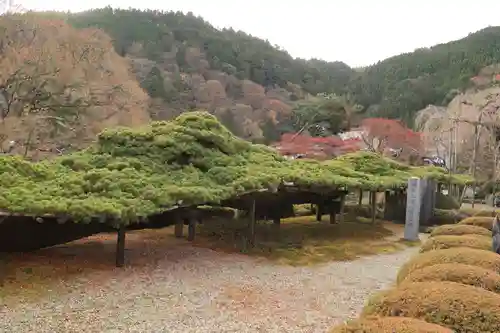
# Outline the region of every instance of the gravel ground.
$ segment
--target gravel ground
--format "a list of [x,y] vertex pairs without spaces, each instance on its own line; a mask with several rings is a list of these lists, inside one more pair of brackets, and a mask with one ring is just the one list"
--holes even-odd
[[358,315],[369,295],[392,284],[395,279],[397,271],[418,249],[412,248],[394,254],[380,255],[349,262],[335,262],[319,266],[301,268],[275,265],[265,261],[235,254],[227,254],[181,244],[162,250],[161,257],[149,264],[130,267],[100,274],[95,272],[91,276],[76,277],[56,291],[47,292],[39,302],[20,302],[14,307],[0,306],[0,332],[75,333],[95,333],[150,332],[154,333],[289,332],[324,332],[336,324]]

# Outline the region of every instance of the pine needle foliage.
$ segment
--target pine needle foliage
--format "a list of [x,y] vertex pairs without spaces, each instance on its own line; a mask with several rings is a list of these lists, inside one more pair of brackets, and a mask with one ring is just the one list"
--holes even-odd
[[[186,206],[209,203],[217,203],[252,191],[278,187],[286,184],[309,190],[322,189],[349,189],[382,190],[404,188],[410,176],[426,176],[440,180],[448,177],[444,170],[434,167],[410,167],[372,153],[364,152],[353,153],[334,160],[323,162],[308,160],[287,160],[268,146],[252,144],[236,137],[207,112],[188,112],[169,122],[155,122],[138,129],[123,128],[107,129],[99,135],[95,144],[86,150],[47,161],[30,162],[16,156],[0,156],[0,210],[9,213],[27,215],[52,215],[88,223],[92,217],[121,224],[138,222],[150,215],[181,205]],[[465,181],[457,177],[452,180],[459,183]]]

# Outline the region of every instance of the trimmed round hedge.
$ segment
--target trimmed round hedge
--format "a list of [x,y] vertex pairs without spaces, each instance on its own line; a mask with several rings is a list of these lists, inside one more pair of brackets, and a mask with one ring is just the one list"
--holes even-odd
[[496,211],[492,209],[491,210],[483,209],[462,208],[461,208],[460,211],[461,212],[468,214],[470,216],[475,216],[490,217],[494,217],[496,213]]
[[500,295],[477,287],[451,282],[419,282],[402,285],[370,301],[363,311],[363,315],[395,316],[416,318],[452,329],[457,333],[469,333],[473,332],[490,333],[500,333]]
[[464,219],[465,218],[470,217],[470,215],[461,212],[456,210],[450,210],[434,209],[434,213],[429,222],[430,225],[436,225],[455,224]]
[[488,269],[471,265],[451,263],[447,264],[439,264],[422,268],[412,272],[400,283],[403,284],[417,282],[442,281],[449,281],[479,287],[496,293],[500,293],[500,274]]
[[465,247],[470,248],[484,250],[491,250],[492,246],[491,242],[491,237],[487,237],[479,235],[444,235],[440,236],[437,236],[430,238],[421,246],[420,251],[421,253],[433,250],[445,249],[461,247]]
[[482,210],[473,214],[473,216],[478,217],[494,217],[496,215],[497,211],[491,210]]
[[373,317],[371,318],[359,319],[333,328],[329,333],[395,333],[393,332],[402,333],[453,333],[453,331],[445,327],[423,321],[418,319],[399,317]]
[[464,219],[457,224],[462,225],[472,225],[482,227],[492,231],[493,219],[492,217],[472,216],[474,217],[469,217]]
[[453,197],[449,195],[445,195],[440,192],[439,191],[436,195],[436,202],[435,207],[438,209],[451,210],[460,208],[460,205],[457,200]]
[[473,225],[457,224],[450,224],[448,225],[444,225],[434,228],[431,233],[429,237],[448,235],[453,235],[457,236],[462,235],[480,235],[490,237],[492,232],[485,228]]
[[451,263],[454,264],[466,264],[489,269],[500,274],[500,255],[490,251],[467,248],[452,248],[450,249],[436,250],[422,253],[414,257],[400,268],[397,278],[398,283],[404,280],[409,274],[418,269],[439,264]]

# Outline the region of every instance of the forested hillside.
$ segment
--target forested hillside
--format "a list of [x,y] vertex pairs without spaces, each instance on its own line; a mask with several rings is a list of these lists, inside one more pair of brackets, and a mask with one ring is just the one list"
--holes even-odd
[[486,66],[500,62],[500,27],[488,27],[459,40],[446,43],[389,58],[367,68],[362,72],[353,76],[350,85],[350,90],[356,94],[358,102],[366,106],[376,106],[372,112],[378,116],[403,119],[407,122],[411,122],[416,112],[429,104],[446,105],[454,97],[455,89],[464,89],[470,85],[470,79]]
[[[141,85],[152,98],[150,113],[155,119],[168,119],[186,110],[204,108],[215,114],[238,135],[250,139],[276,137],[281,119],[290,116],[296,102],[323,92],[349,96],[364,107],[363,116],[401,119],[411,126],[416,112],[430,104],[445,105],[452,99],[458,90],[466,88],[470,83],[470,79],[486,66],[500,62],[500,27],[489,27],[460,40],[395,56],[360,70],[355,70],[343,63],[296,59],[290,56],[286,51],[272,45],[268,42],[231,29],[218,30],[201,18],[189,13],[129,10],[116,10],[109,7],[71,15],[57,14],[65,17],[76,28],[97,27],[108,33],[114,41],[117,52],[131,60]],[[332,47],[350,47],[347,45],[332,45]]]
[[244,33],[231,30],[218,30],[202,19],[193,15],[170,12],[123,10],[105,8],[67,16],[67,22],[78,28],[99,27],[112,37],[118,53],[130,59],[139,82],[152,98],[149,110],[153,119],[169,119],[187,110],[204,109],[214,114],[238,136],[251,140],[263,140],[267,142],[280,138],[277,127],[283,119],[289,118],[296,101],[324,91],[344,91],[353,73],[347,65],[339,62],[332,63],[316,60],[307,61],[293,58],[285,51],[278,49],[267,42]]
[[[279,87],[287,90],[291,101],[303,98],[305,93],[315,94],[323,92],[342,94],[350,91],[371,116],[398,118],[411,124],[416,112],[429,104],[444,105],[452,99],[455,90],[467,87],[472,77],[482,68],[500,61],[500,27],[490,27],[474,33],[463,39],[386,59],[361,71],[355,71],[342,62],[331,62],[295,59],[286,52],[263,40],[230,29],[218,30],[202,19],[191,14],[168,12],[128,10],[118,10],[104,8],[74,15],[69,18],[70,23],[78,27],[98,26],[114,37],[118,52],[131,54],[136,53],[159,64],[170,60],[171,70],[187,73],[199,72],[205,77],[221,77],[213,71],[242,80],[250,80],[268,90]],[[158,71],[152,71],[143,85],[153,97],[159,97],[170,102],[181,97],[183,86],[178,82],[162,90]],[[226,85],[229,95],[235,96]],[[331,47],[349,47],[336,45]]]
[[189,47],[199,48],[211,69],[234,75],[240,79],[248,79],[265,87],[276,85],[284,87],[289,82],[300,85],[306,91],[313,94],[328,91],[339,91],[344,88],[352,73],[352,69],[341,61],[332,63],[316,60],[307,61],[292,58],[288,53],[273,46],[268,42],[231,29],[217,30],[209,23],[191,14],[168,12],[112,9],[108,7],[79,14],[70,17],[70,23],[77,27],[97,26],[103,29],[114,38],[117,49],[127,51],[139,42],[144,55],[155,61],[162,61],[166,52],[175,52],[180,70],[193,71],[186,54]]

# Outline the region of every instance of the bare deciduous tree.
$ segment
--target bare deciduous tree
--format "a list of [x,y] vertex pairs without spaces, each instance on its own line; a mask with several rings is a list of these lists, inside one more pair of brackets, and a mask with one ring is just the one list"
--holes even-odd
[[148,98],[131,75],[127,61],[114,52],[110,38],[101,31],[94,29],[76,30],[62,21],[46,19],[33,13],[26,14],[11,14],[0,17],[0,137],[2,150],[10,149],[12,140],[17,143],[18,152],[23,151],[28,154],[45,145],[51,149],[63,142],[79,146],[88,144],[103,127],[117,125],[135,125],[149,121],[146,109]]

